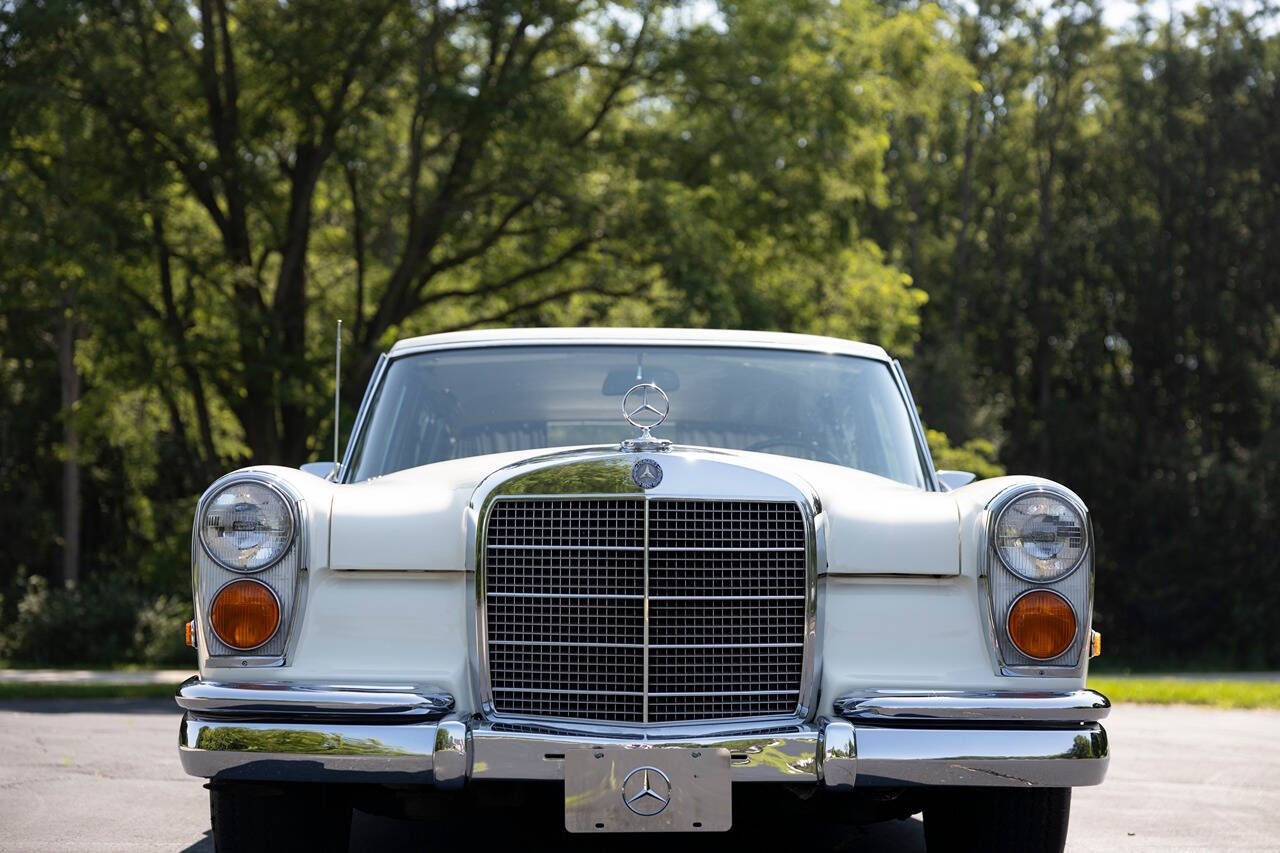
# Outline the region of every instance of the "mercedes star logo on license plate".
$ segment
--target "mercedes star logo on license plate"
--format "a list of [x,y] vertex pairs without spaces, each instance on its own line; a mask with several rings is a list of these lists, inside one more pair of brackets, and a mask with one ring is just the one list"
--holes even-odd
[[669,803],[671,786],[669,778],[663,771],[651,766],[641,766],[631,771],[624,779],[622,787],[622,796],[625,806],[636,814],[643,816],[653,816],[663,811]]

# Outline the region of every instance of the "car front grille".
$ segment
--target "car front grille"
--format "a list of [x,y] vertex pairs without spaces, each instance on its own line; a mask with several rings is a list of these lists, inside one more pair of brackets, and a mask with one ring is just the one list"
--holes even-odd
[[664,723],[791,714],[797,710],[803,666],[807,586],[806,523],[797,504],[784,502],[623,498],[503,498],[491,505],[486,524],[483,575],[490,698],[499,714],[635,723]]

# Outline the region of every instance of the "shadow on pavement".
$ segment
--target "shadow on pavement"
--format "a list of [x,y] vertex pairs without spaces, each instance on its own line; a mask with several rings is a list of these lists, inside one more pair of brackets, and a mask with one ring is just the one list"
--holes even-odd
[[214,853],[214,847],[211,832],[210,830],[206,830],[203,837],[198,841],[181,850],[180,853]]
[[[869,853],[925,853],[923,824],[917,819],[893,821],[862,826],[820,826],[790,822],[785,825],[768,825],[767,815],[747,826],[737,826],[728,833],[691,836],[611,835],[606,837],[566,834],[555,821],[528,821],[496,813],[488,826],[452,825],[377,817],[356,810],[352,826],[351,853],[463,849],[474,847],[480,838],[486,848],[511,846],[522,851],[596,851],[606,848],[612,853],[653,853],[654,849],[669,853],[711,853],[715,851],[772,848],[781,850],[808,849]],[[206,849],[196,845],[183,853]]]

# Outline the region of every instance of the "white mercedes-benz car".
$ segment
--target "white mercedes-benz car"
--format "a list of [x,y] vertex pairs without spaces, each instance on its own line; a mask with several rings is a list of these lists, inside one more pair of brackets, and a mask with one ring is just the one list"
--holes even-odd
[[457,822],[495,792],[552,795],[568,832],[724,832],[749,803],[765,801],[771,815],[803,802],[808,820],[887,820],[923,812],[929,849],[1062,850],[1072,787],[1102,783],[1108,764],[1107,699],[1085,687],[1088,662],[1101,646],[1091,624],[1095,556],[1086,506],[1065,486],[1030,476],[989,479],[934,468],[903,370],[879,347],[829,338],[770,333],[640,329],[492,330],[399,341],[376,366],[340,465],[244,468],[215,481],[199,502],[193,527],[194,644],[200,673],[180,687],[180,758],[187,773],[208,778],[216,849],[346,848],[352,809]]

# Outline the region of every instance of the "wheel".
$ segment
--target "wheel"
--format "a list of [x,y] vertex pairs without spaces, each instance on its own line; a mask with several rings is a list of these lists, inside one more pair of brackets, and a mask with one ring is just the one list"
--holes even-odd
[[1022,851],[1044,853],[1061,853],[1065,846],[1068,830],[1071,788],[993,788],[975,787],[937,791],[924,809],[924,825],[927,850],[931,853],[949,853],[953,851]]
[[329,785],[236,783],[213,783],[209,786],[212,833],[216,853],[279,853],[283,851],[305,851],[317,853],[346,853],[349,847],[352,813],[352,806],[341,790]]

